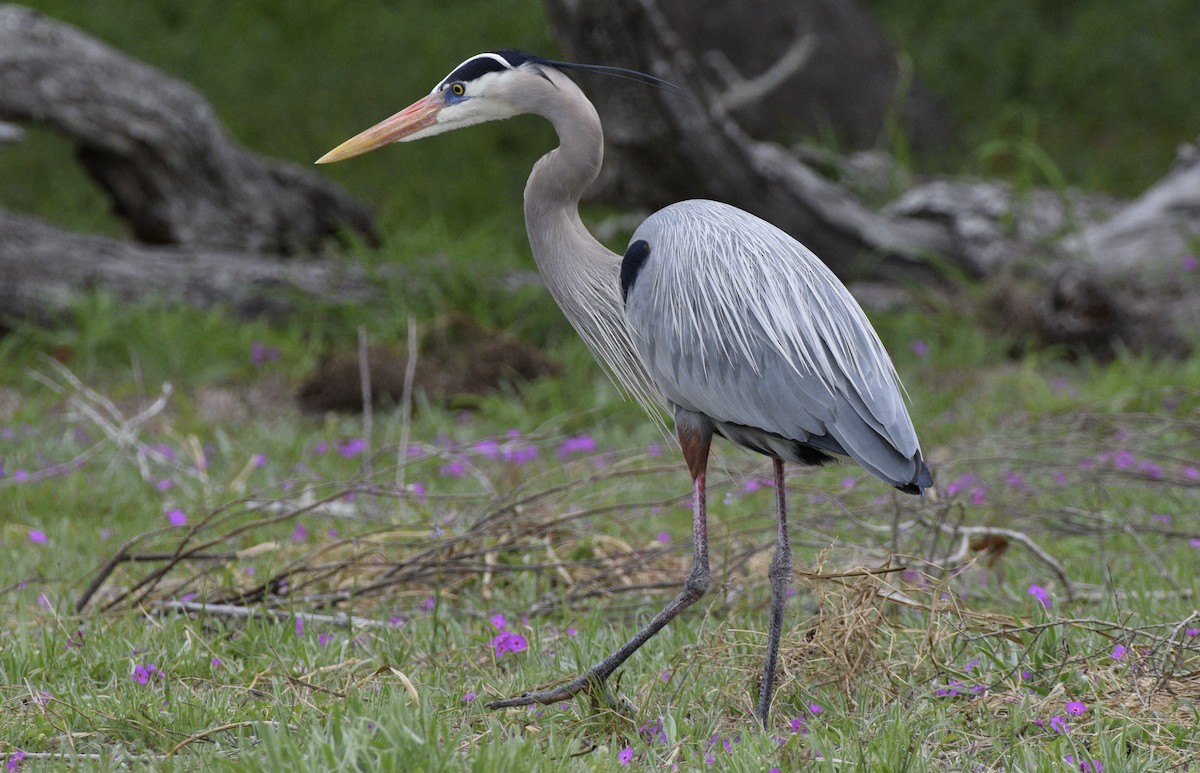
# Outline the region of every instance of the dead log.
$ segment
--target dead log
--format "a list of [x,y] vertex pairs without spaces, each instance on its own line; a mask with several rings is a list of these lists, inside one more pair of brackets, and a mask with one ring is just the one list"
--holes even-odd
[[650,73],[696,93],[692,100],[661,90],[632,88],[628,84],[598,76],[587,77],[586,90],[594,98],[606,125],[606,162],[595,191],[603,198],[629,206],[656,208],[683,198],[706,197],[736,205],[782,227],[820,255],[843,278],[879,277],[907,281],[936,281],[940,275],[925,258],[931,254],[956,258],[953,241],[942,226],[925,221],[887,218],[864,207],[843,189],[798,161],[781,146],[752,139],[738,125],[703,78],[696,58],[687,50],[654,0],[614,0],[600,4],[578,0],[547,0],[548,15],[559,42],[570,59],[622,66]]
[[[1176,332],[1200,315],[1195,289],[1147,295],[1144,282],[1129,282],[1167,264],[1178,275],[1178,248],[1195,237],[1200,207],[1200,169],[1177,171],[1132,205],[1073,191],[1013,191],[1009,185],[984,181],[938,180],[916,186],[880,212],[871,211],[848,189],[819,174],[797,154],[779,145],[753,139],[741,129],[722,94],[715,89],[665,12],[676,0],[612,0],[603,4],[574,0],[546,0],[552,28],[569,59],[628,67],[655,75],[693,92],[693,100],[592,75],[585,86],[606,121],[606,162],[595,195],[623,205],[653,208],[684,198],[707,197],[731,203],[776,224],[806,243],[843,279],[934,286],[953,293],[945,281],[947,275],[989,282],[980,313],[1009,335],[1025,336],[1073,353],[1108,357],[1123,347],[1175,356],[1190,348]],[[972,305],[981,295],[963,292],[957,300]],[[820,163],[836,170],[848,166],[843,160]],[[759,18],[749,11],[750,27],[758,30]],[[894,293],[874,293],[875,297],[894,298]]]
[[700,9],[694,0],[659,0],[659,7],[684,48],[701,64],[701,74],[742,129],[756,139],[774,139],[798,135],[832,137],[843,151],[871,148],[888,139],[888,123],[893,121],[914,148],[939,148],[951,139],[951,120],[926,87],[910,72],[902,72],[899,55],[871,13],[855,0],[707,0]]
[[362,303],[376,297],[375,288],[360,268],[341,262],[297,259],[197,246],[145,246],[105,237],[67,232],[38,219],[0,211],[0,326],[10,319],[25,319],[48,323],[60,319],[84,291],[101,287],[122,301],[139,302],[155,299],[168,303],[182,303],[201,308],[224,306],[243,316],[276,316],[309,308],[316,302]]
[[262,157],[239,146],[219,123],[212,108],[195,89],[117,51],[74,28],[17,5],[0,5],[0,120],[48,125],[77,141],[79,160],[110,198],[114,210],[138,240],[151,244],[187,245],[220,250],[261,252],[288,255],[313,251],[344,229],[373,244],[377,241],[370,212],[341,189],[303,167]]

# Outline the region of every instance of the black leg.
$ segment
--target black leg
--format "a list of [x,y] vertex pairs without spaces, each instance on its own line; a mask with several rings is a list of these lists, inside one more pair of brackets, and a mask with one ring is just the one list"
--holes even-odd
[[764,730],[769,728],[768,721],[774,686],[778,652],[782,630],[783,616],[792,569],[792,558],[787,526],[784,480],[784,461],[774,458],[774,474],[776,494],[777,524],[777,544],[775,554],[769,568],[772,596],[766,656],[757,711],[757,717]]
[[691,570],[680,593],[641,630],[625,644],[579,677],[558,687],[542,691],[525,693],[517,697],[488,702],[485,708],[494,709],[536,704],[549,704],[568,699],[584,690],[603,689],[606,679],[649,639],[685,609],[703,596],[711,584],[707,543],[705,473],[711,435],[707,422],[699,422],[677,412],[676,421],[682,447],[692,473],[693,515],[693,557]]

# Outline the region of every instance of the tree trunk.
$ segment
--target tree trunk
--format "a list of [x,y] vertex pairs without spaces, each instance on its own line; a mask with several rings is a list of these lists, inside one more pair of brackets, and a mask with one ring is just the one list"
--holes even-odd
[[27,319],[49,323],[66,313],[79,294],[91,288],[104,288],[122,301],[141,302],[151,299],[200,307],[226,306],[243,316],[279,315],[302,310],[320,302],[365,302],[378,295],[362,269],[341,262],[292,259],[199,246],[145,246],[99,236],[82,235],[64,231],[35,218],[0,211],[0,326],[9,319]]
[[582,0],[547,0],[548,13],[566,54],[574,60],[617,65],[649,73],[695,92],[695,100],[594,75],[587,77],[586,91],[594,98],[606,124],[606,160],[597,191],[605,198],[626,205],[657,208],[680,198],[707,197],[733,204],[782,227],[815,251],[843,278],[877,277],[923,281],[935,281],[940,274],[924,260],[927,254],[954,255],[955,245],[942,228],[925,221],[886,218],[865,208],[839,186],[814,172],[776,144],[752,140],[735,122],[702,77],[695,58],[682,44],[653,0],[615,0],[597,4]]
[[338,187],[299,166],[265,158],[239,147],[219,123],[211,107],[192,87],[116,51],[68,25],[15,5],[0,5],[0,120],[41,123],[76,140],[80,162],[111,198],[113,207],[138,240],[152,244],[186,245],[223,250],[293,254],[317,250],[325,240],[346,228],[372,244],[377,240],[368,210]]
[[[634,68],[669,81],[695,94],[694,100],[597,75],[587,75],[585,88],[602,114],[606,131],[606,167],[593,193],[620,205],[655,208],[683,198],[708,197],[733,204],[780,226],[810,247],[843,279],[884,280],[906,286],[933,283],[945,289],[947,276],[993,280],[988,307],[996,325],[1009,334],[1032,337],[1074,352],[1109,356],[1121,347],[1178,355],[1190,347],[1175,331],[1200,322],[1195,290],[1153,291],[1142,280],[1159,266],[1178,276],[1181,250],[1186,250],[1200,216],[1200,164],[1179,170],[1130,205],[1072,191],[1015,192],[1002,182],[940,180],[916,186],[880,213],[868,209],[847,189],[819,175],[798,156],[777,144],[752,139],[738,126],[722,95],[705,79],[695,51],[689,50],[663,11],[678,0],[546,0],[552,27],[568,59]],[[754,13],[742,13],[742,32],[728,31],[729,38],[761,29],[764,40],[774,35]],[[847,162],[831,153],[833,166],[846,170]]]

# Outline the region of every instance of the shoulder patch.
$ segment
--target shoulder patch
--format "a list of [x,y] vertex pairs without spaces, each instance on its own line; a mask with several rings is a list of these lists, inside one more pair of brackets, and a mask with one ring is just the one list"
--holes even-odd
[[648,242],[644,240],[637,240],[630,244],[622,261],[620,275],[620,281],[623,301],[627,303],[627,297],[651,252],[651,248]]

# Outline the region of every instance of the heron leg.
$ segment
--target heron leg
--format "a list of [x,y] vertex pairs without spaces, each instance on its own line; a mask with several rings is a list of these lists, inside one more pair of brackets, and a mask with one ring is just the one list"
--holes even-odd
[[485,708],[492,709],[538,704],[549,704],[565,700],[585,690],[603,690],[607,678],[648,640],[686,608],[701,598],[709,589],[711,582],[707,542],[705,476],[712,431],[708,421],[689,412],[677,411],[676,422],[682,447],[692,475],[693,531],[693,552],[692,567],[681,591],[643,628],[626,643],[579,677],[557,687],[487,703]]
[[766,656],[756,715],[764,730],[769,729],[768,720],[774,687],[778,652],[782,630],[783,616],[792,569],[792,557],[787,526],[785,489],[784,484],[784,461],[774,458],[774,477],[776,494],[777,526],[776,552],[769,568],[772,595]]

